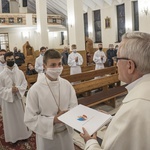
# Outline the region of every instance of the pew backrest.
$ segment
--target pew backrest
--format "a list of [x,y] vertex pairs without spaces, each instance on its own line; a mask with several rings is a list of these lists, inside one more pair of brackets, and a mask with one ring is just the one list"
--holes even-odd
[[92,70],[84,72],[77,74],[65,76],[62,77],[70,82],[83,81],[84,81],[93,79],[98,76],[101,76],[115,74],[117,72],[117,68],[114,66],[110,67],[109,67],[102,69],[96,70]]

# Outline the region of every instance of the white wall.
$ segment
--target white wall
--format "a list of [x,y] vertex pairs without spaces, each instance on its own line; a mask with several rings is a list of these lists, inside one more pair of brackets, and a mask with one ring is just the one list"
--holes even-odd
[[[119,44],[114,42],[118,41],[117,40],[117,22],[116,9],[116,5],[118,5],[118,3],[113,3],[113,7],[108,5],[102,9],[101,10],[101,17],[102,35],[103,47],[108,49],[108,45],[111,43],[115,45]],[[23,50],[22,49],[23,44],[27,41],[29,41],[30,45],[36,50],[37,50],[41,47],[38,46],[38,34],[36,31],[36,27],[31,27],[33,28],[20,28],[16,29],[10,28],[12,29],[4,28],[0,28],[0,33],[8,33],[9,35],[9,46],[11,51],[16,45],[19,49]],[[146,4],[149,8],[149,3],[145,3],[145,0],[139,0],[139,30],[141,31],[150,33],[150,27],[149,29],[150,19],[150,9],[147,15],[142,11],[143,5]],[[60,49],[67,45],[68,43],[66,39],[68,38],[65,35],[65,43],[64,45],[60,45],[61,41],[61,31],[66,30],[64,29],[59,29],[59,31],[55,30],[50,30],[50,32],[48,32],[48,37],[49,43],[48,48],[55,48]],[[133,24],[132,9],[131,4],[132,0],[123,0],[123,2],[125,2],[126,27],[126,31],[132,31],[133,29]],[[90,14],[88,17],[89,25],[93,28],[90,32],[94,31],[93,23],[93,19],[92,10],[88,10]],[[112,19],[111,20],[111,28],[105,29],[105,19],[107,16]],[[26,18],[30,19],[28,21],[28,25],[31,24],[32,20],[32,16],[31,14]],[[90,33],[91,39],[92,37],[94,42],[94,33]],[[97,47],[97,44],[94,44],[94,47]]]
[[[133,0],[123,0],[122,3],[113,2],[113,5],[110,6],[106,5],[101,10],[101,19],[102,35],[102,39],[103,47],[107,49],[109,44],[113,44],[116,45],[120,43],[116,43],[117,41],[117,17],[116,6],[121,4],[124,3],[125,5],[125,20],[126,28],[126,32],[132,31],[133,29],[133,20],[132,9],[131,5]],[[111,28],[105,28],[105,18],[108,17],[111,19]],[[88,18],[88,23],[89,25],[93,24],[90,22],[93,21],[92,15],[89,15],[87,16],[91,18]],[[91,38],[95,41],[94,38],[94,26],[93,28],[93,33]],[[95,42],[94,47],[97,48],[97,43],[96,44]],[[144,24],[140,25],[145,28],[145,26]],[[90,34],[91,36],[91,33]]]
[[[139,2],[139,25],[140,31],[150,33],[150,25],[149,27],[150,23],[150,0],[138,0]],[[147,10],[148,10],[148,14],[147,15],[144,13],[144,9]]]
[[[43,45],[42,44],[39,48],[38,45],[38,38],[39,34],[36,32],[36,28],[20,28],[16,29],[10,28],[11,29],[6,28],[8,29],[0,29],[0,33],[8,33],[9,39],[9,47],[12,52],[13,50],[13,48],[16,47],[22,51],[23,49],[23,45],[27,42],[25,41],[29,41],[30,45],[35,49],[33,50],[39,50],[41,46],[45,46]],[[67,45],[67,43],[64,43],[64,45],[60,45],[61,43],[61,31],[57,31],[59,32],[49,32],[48,35],[48,39],[49,43],[48,48],[55,48],[60,49]],[[65,35],[65,39],[67,38]]]

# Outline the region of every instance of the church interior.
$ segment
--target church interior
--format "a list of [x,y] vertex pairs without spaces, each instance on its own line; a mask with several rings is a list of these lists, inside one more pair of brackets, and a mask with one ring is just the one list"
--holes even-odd
[[[114,50],[120,43],[123,35],[128,32],[137,31],[148,33],[150,33],[149,23],[150,24],[150,0],[0,0],[0,50],[4,49],[8,52],[14,52],[14,48],[17,48],[24,56],[24,63],[18,66],[19,69],[23,71],[27,84],[27,88],[23,97],[24,105],[26,102],[26,97],[29,90],[38,79],[38,73],[33,75],[26,74],[27,65],[30,63],[35,66],[36,59],[40,56],[41,52],[40,48],[44,46],[46,50],[50,49],[54,49],[62,54],[65,47],[67,47],[68,55],[74,50],[70,47],[74,44],[78,47],[76,49],[83,59],[81,67],[82,72],[77,74],[70,75],[70,66],[65,64],[63,66],[63,70],[60,76],[71,83],[76,93],[78,103],[97,110],[102,110],[112,115],[115,115],[122,103],[123,99],[128,92],[125,88],[126,84],[118,79],[118,72],[115,58],[117,54],[112,57],[113,64],[109,65],[107,54],[108,49],[112,46]],[[36,150],[35,132],[28,140],[23,140],[15,143],[15,144],[5,142],[4,135],[2,114],[0,111],[0,150]],[[95,70],[94,54],[99,48],[99,44],[102,44],[102,48],[106,57],[106,61],[103,68]],[[83,140],[78,132],[74,132],[73,139],[75,150],[83,150],[85,146],[84,140]],[[103,126],[97,133],[98,138],[103,139],[107,126]]]

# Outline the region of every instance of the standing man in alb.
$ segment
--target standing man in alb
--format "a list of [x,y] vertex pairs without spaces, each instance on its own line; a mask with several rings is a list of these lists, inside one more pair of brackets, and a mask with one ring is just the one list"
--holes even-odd
[[43,73],[43,58],[45,51],[46,53],[46,48],[45,47],[41,47],[40,49],[40,53],[39,57],[36,58],[35,63],[35,68],[36,72],[41,73]]
[[83,59],[81,55],[77,52],[77,48],[75,44],[74,43],[71,47],[72,51],[71,55],[70,53],[68,59],[68,64],[70,67],[70,75],[75,74],[81,73],[82,72],[81,67],[81,66],[83,63]]
[[104,68],[104,64],[106,61],[106,56],[104,52],[103,53],[103,48],[102,44],[98,44],[98,50],[94,53],[93,60],[94,61],[96,65],[95,66],[95,70],[102,69]]
[[72,138],[72,128],[69,127],[63,123],[58,120],[58,117],[64,113],[68,110],[76,106],[77,104],[77,100],[75,91],[71,84],[66,80],[60,77],[63,68],[62,65],[61,58],[61,54],[57,51],[53,49],[51,49],[46,51],[44,57],[43,61],[44,65],[45,73],[42,73],[40,78],[37,81],[30,89],[27,95],[25,114],[25,116],[24,120],[29,129],[36,133],[36,140],[37,150],[74,150],[74,146]]
[[4,60],[5,60],[7,65],[6,65],[4,69],[0,74],[0,97],[2,101],[1,107],[2,109],[3,122],[4,130],[5,141],[8,142],[14,143],[20,140],[28,139],[31,135],[31,131],[29,131],[25,125],[23,120],[24,116],[24,107],[22,99],[27,87],[27,83],[24,74],[17,66],[14,62],[15,61],[13,52],[7,52],[4,56]]

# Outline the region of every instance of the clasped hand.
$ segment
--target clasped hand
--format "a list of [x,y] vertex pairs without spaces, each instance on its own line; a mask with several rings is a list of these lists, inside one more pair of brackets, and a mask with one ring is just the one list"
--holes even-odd
[[12,93],[17,93],[18,92],[18,88],[14,86],[12,88]]
[[62,123],[59,119],[58,121],[58,117],[67,112],[69,110],[64,110],[66,111],[59,111],[58,113],[54,118],[54,123],[53,121],[54,124],[58,123]]

